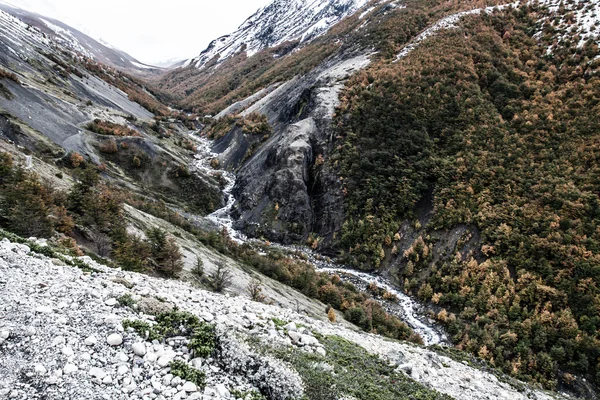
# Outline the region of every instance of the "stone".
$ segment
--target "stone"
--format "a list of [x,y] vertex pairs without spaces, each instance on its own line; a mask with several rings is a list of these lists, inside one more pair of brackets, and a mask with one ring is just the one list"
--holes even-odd
[[78,367],[76,365],[72,364],[66,364],[64,368],[63,369],[64,374],[66,374],[67,375],[75,372],[78,371]]
[[37,313],[45,314],[49,314],[53,312],[53,308],[49,306],[39,306],[41,307],[37,307],[36,310]]
[[126,365],[122,365],[117,368],[117,373],[119,376],[123,376],[124,375],[129,371],[129,367]]
[[[194,383],[190,382],[187,382],[183,385],[182,390],[187,393],[197,392],[197,387]],[[225,397],[224,395],[223,397]]]
[[66,346],[62,348],[62,354],[63,354],[68,357],[70,357],[74,355],[74,352],[72,348],[68,346]]
[[164,356],[160,356],[162,357],[158,358],[157,363],[160,367],[167,367],[169,364],[173,359],[174,358],[166,355]]
[[107,343],[111,346],[120,346],[123,342],[123,337],[119,334],[115,334],[112,334],[107,337]]
[[96,337],[97,336],[92,335],[85,339],[84,344],[87,346],[94,346],[98,341]]
[[106,305],[112,307],[118,304],[118,303],[117,299],[113,298],[109,298],[111,299],[107,299],[104,303]]
[[321,347],[317,347],[315,350],[318,354],[324,357],[327,355],[325,354],[327,354],[325,349]]
[[101,369],[96,367],[92,367],[89,371],[89,373],[91,376],[101,380],[105,378],[106,376],[107,375],[105,371]]
[[7,340],[10,336],[10,331],[8,330],[4,330],[0,332],[0,339],[5,340]]
[[132,349],[135,355],[142,357],[146,354],[146,348],[145,344],[141,342],[137,342],[132,345]]
[[297,330],[297,325],[293,322],[291,322],[289,323],[282,328],[284,329],[291,332],[296,332]]
[[43,375],[47,373],[47,369],[41,364],[36,364],[34,367],[34,371],[38,374]]
[[220,384],[216,385],[215,389],[219,396],[224,398],[228,398],[230,397],[230,393],[229,391],[224,384]]

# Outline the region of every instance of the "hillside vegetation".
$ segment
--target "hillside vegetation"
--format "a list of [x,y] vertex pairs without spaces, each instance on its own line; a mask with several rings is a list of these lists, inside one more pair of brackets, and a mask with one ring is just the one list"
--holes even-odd
[[[600,136],[600,96],[598,46],[591,40],[578,48],[577,26],[569,26],[571,34],[556,45],[564,32],[555,27],[561,18],[546,19],[546,9],[532,6],[514,10],[465,18],[460,29],[445,30],[426,41],[398,63],[380,63],[352,78],[343,95],[336,123],[336,152],[332,161],[343,180],[347,215],[339,245],[345,259],[364,270],[399,264],[400,283],[422,298],[445,308],[437,317],[446,324],[459,348],[472,352],[514,376],[535,380],[556,388],[559,371],[565,383],[573,383],[572,373],[582,374],[599,384],[600,312],[600,214],[598,169]],[[459,226],[469,226],[470,231],[454,251],[434,259],[435,233]],[[405,251],[399,252],[401,222],[409,220],[422,235]],[[433,218],[422,228],[415,207],[420,201],[433,203]],[[479,247],[464,252],[461,245],[479,233]],[[564,18],[569,21],[569,10],[562,9]]]

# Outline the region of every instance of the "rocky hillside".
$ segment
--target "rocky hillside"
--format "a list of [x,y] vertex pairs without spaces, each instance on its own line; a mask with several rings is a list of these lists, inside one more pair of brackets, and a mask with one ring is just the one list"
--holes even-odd
[[209,64],[220,63],[238,53],[243,52],[249,57],[264,49],[275,47],[287,42],[306,43],[325,33],[333,26],[346,17],[354,13],[366,4],[367,0],[274,0],[268,5],[262,8],[249,18],[234,32],[215,40],[196,58],[189,60],[183,67],[190,65],[202,69]]
[[2,18],[2,25],[6,28],[18,29],[16,25],[20,21],[30,27],[44,34],[45,38],[54,42],[65,48],[102,63],[115,68],[119,68],[134,73],[145,74],[152,70],[156,70],[156,68],[141,63],[128,54],[106,44],[100,42],[67,25],[60,21],[46,17],[5,4],[0,3],[0,9],[3,13]]
[[437,307],[436,318],[446,326],[458,347],[481,357],[514,376],[540,382],[551,388],[568,387],[590,398],[599,381],[598,286],[597,181],[594,177],[597,122],[598,34],[597,1],[475,2],[409,1],[402,3],[373,1],[300,49],[283,44],[249,56],[238,53],[215,68],[186,68],[166,75],[158,86],[174,95],[183,107],[215,116],[203,132],[214,140],[219,164],[236,172],[232,225],[249,236],[287,243],[307,244],[353,267],[386,275],[404,290]]
[[[288,310],[253,302],[245,298],[219,295],[203,291],[187,283],[158,279],[105,267],[87,258],[81,259],[81,269],[65,264],[70,259],[49,258],[33,251],[27,245],[12,243],[5,239],[0,244],[0,397],[19,399],[109,398],[114,399],[154,398],[159,399],[308,399],[370,398],[376,392],[379,399],[443,399],[456,398],[483,399],[550,399],[554,397],[528,389],[516,382],[506,383],[489,373],[435,352],[403,343],[387,341],[375,335],[361,334],[335,324],[316,321]],[[44,253],[44,242],[31,244]]]

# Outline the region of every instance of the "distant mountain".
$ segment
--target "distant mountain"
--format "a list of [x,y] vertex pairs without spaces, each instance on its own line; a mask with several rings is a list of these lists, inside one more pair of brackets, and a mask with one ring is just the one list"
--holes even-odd
[[45,17],[38,14],[13,7],[9,5],[0,3],[0,20],[1,22],[0,29],[6,29],[10,31],[17,22],[14,18],[31,27],[36,28],[48,39],[61,46],[72,51],[112,67],[133,71],[146,72],[151,69],[155,69],[155,67],[141,63],[133,57],[126,53],[109,45],[104,44],[73,28],[57,20]]
[[214,40],[199,56],[188,61],[185,66],[194,65],[198,68],[202,68],[213,59],[217,58],[222,61],[241,51],[245,51],[250,56],[266,48],[273,47],[288,41],[294,41],[307,42],[323,34],[344,18],[354,13],[366,4],[369,0],[274,0],[268,5],[258,10],[254,15],[249,18],[233,33]]

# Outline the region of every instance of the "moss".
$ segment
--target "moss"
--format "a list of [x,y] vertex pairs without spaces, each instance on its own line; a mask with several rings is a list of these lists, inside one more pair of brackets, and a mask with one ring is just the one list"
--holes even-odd
[[125,294],[121,296],[120,296],[117,300],[122,307],[128,307],[132,308],[135,304],[135,302],[131,296],[130,294]]
[[190,313],[176,310],[160,314],[156,318],[156,324],[152,325],[143,321],[124,320],[122,324],[124,328],[132,328],[142,337],[146,338],[150,341],[155,340],[163,340],[170,337],[183,336],[190,338],[190,342],[188,346],[195,355],[202,357],[209,357],[215,347],[216,337],[215,326],[201,321],[194,315]]
[[419,400],[450,399],[450,397],[425,387],[401,373],[395,371],[394,367],[355,344],[335,335],[319,339],[327,351],[327,356],[307,353],[300,350],[276,350],[276,356],[291,364],[301,376],[305,385],[305,400],[335,400],[346,396],[361,400],[388,400],[411,399]]
[[170,363],[170,373],[175,376],[179,377],[186,381],[194,383],[198,388],[203,389],[206,383],[204,378],[206,378],[204,373],[190,366],[186,362],[179,360],[175,360]]

